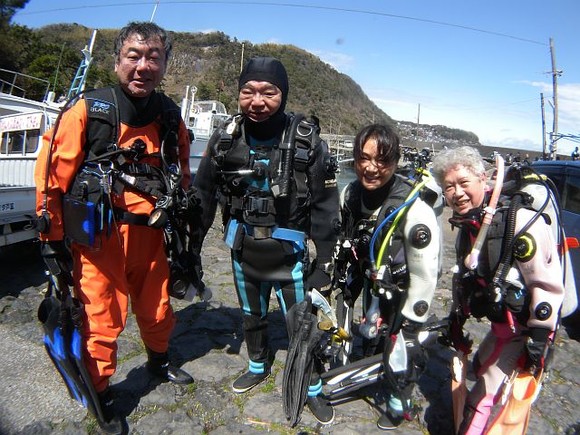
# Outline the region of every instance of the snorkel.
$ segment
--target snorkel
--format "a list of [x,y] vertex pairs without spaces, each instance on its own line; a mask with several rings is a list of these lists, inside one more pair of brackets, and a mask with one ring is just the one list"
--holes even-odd
[[475,270],[479,263],[479,256],[483,244],[487,236],[488,230],[494,216],[499,198],[502,189],[504,176],[504,160],[500,155],[496,155],[496,181],[489,203],[484,209],[484,215],[482,223],[471,251],[464,260],[464,265],[470,270]]

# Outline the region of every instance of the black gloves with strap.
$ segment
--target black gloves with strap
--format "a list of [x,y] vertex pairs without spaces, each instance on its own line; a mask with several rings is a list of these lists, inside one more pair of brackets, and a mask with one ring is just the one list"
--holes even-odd
[[443,334],[442,338],[443,344],[452,347],[466,355],[470,354],[472,350],[473,341],[468,333],[464,330],[463,326],[467,318],[453,311],[448,317],[449,325],[448,330]]
[[330,294],[331,281],[330,270],[323,270],[323,268],[328,269],[330,263],[318,264],[320,263],[315,262],[312,267],[309,274],[306,279],[306,290],[309,291],[314,288],[320,292],[323,296],[328,297]]
[[533,371],[543,369],[545,365],[545,361],[549,348],[549,343],[551,330],[543,328],[533,328],[535,327],[529,329],[529,337],[525,345],[526,355],[525,369]]
[[73,285],[72,272],[72,256],[70,251],[63,240],[59,240],[55,241],[45,241],[41,242],[41,256],[42,256],[50,274],[54,276],[59,280],[63,280],[64,284],[71,286]]

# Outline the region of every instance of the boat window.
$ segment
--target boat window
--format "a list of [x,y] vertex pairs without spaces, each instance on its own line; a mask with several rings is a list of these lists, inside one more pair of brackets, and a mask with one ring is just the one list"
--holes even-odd
[[0,144],[0,154],[5,155],[24,155],[36,153],[39,144],[40,132],[39,128],[34,130],[14,131],[6,131],[2,133],[2,138]]
[[8,133],[4,133],[1,137],[0,148],[0,154],[7,154],[7,147],[8,145],[9,137]]
[[7,132],[7,145],[5,153],[11,155],[19,154],[20,156],[23,152],[23,148],[25,135],[24,132],[19,131]]
[[37,129],[35,130],[31,130],[27,131],[26,137],[26,141],[25,154],[35,154],[38,148],[40,136],[40,131],[41,130]]

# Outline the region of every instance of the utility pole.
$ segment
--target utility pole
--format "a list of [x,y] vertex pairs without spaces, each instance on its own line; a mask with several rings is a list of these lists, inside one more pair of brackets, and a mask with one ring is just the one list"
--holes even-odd
[[548,155],[547,150],[546,134],[545,117],[545,112],[544,97],[543,93],[540,93],[541,99],[541,104],[542,126],[542,159],[546,161]]
[[244,49],[245,45],[242,41],[241,47],[241,51],[240,68],[240,73],[241,73],[243,69],[244,55]]
[[417,121],[415,135],[415,147],[418,151],[418,139],[420,124],[420,103],[418,104]]
[[558,130],[558,106],[557,83],[557,78],[562,75],[562,71],[556,69],[555,51],[552,37],[550,39],[550,47],[552,70],[551,72],[553,85],[553,127],[550,140],[550,160],[556,160],[557,150]]
[[[241,47],[241,51],[240,68],[240,75],[243,69],[244,57],[244,44],[242,41]],[[241,109],[240,106],[239,102],[239,98],[238,97],[238,101],[237,112],[239,113]]]

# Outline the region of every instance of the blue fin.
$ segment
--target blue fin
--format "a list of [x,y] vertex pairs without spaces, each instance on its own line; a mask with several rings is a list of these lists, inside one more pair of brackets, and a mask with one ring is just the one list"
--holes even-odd
[[44,333],[43,340],[46,350],[57,370],[63,379],[71,397],[79,402],[97,418],[103,421],[103,416],[98,397],[89,374],[84,364],[82,356],[82,334],[78,327],[73,320],[73,316],[78,318],[78,310],[75,314],[73,311],[82,309],[79,302],[75,300],[69,295],[64,305],[56,296],[48,296],[42,301],[38,310],[38,318],[43,325]]

